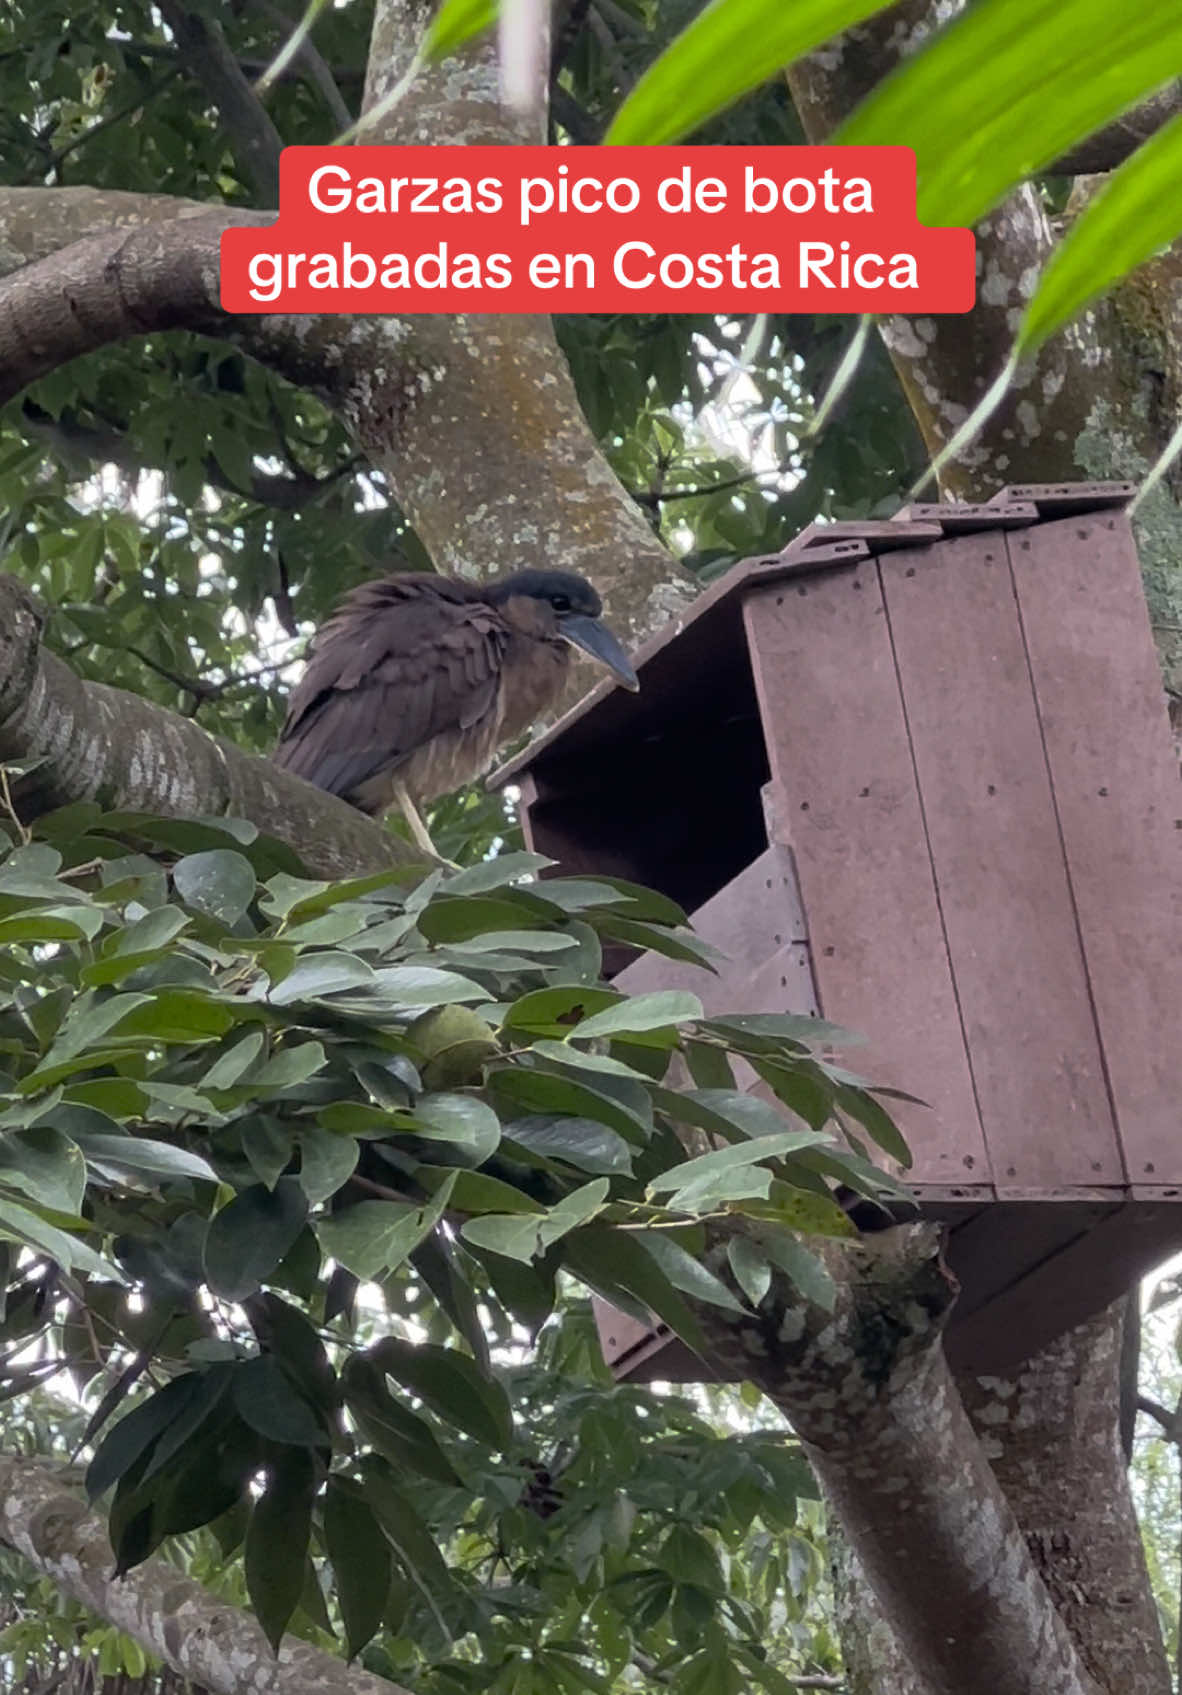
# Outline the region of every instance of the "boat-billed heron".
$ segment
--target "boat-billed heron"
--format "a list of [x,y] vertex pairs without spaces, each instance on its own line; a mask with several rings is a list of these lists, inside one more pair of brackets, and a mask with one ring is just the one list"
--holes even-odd
[[364,583],[347,596],[312,639],[305,674],[293,692],[273,760],[288,770],[377,817],[396,806],[404,813],[416,844],[437,858],[418,809],[422,804],[477,779],[491,766],[498,748],[523,733],[561,698],[575,648],[582,650],[630,690],[638,688],[637,676],[619,642],[601,620],[602,602],[592,585],[574,573],[529,568],[492,582],[475,584],[417,572]]

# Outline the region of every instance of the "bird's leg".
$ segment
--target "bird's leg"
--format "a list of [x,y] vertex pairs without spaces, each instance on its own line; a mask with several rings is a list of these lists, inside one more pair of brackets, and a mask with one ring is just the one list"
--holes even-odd
[[434,845],[425,823],[404,782],[395,779],[393,783],[393,792],[395,800],[405,819],[413,841],[429,858],[440,864],[451,865],[450,861],[444,860]]

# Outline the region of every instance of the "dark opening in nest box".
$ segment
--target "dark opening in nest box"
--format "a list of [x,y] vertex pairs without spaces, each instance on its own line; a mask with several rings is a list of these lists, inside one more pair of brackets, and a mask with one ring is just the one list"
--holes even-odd
[[[566,873],[618,873],[674,897],[730,963],[716,976],[648,954],[622,967],[615,980],[626,990],[691,986],[709,1010],[816,1012],[869,1038],[850,1063],[871,1081],[904,1089],[929,1104],[897,1110],[914,1155],[911,1180],[924,1212],[949,1224],[948,1261],[962,1288],[946,1343],[955,1364],[984,1372],[1008,1368],[1111,1301],[1182,1242],[1182,796],[1123,485],[1011,486],[985,506],[914,506],[888,522],[811,526],[779,555],[740,563],[639,655],[640,695],[604,685],[496,777],[520,783],[526,840]],[[609,1360],[621,1376],[691,1379],[706,1373],[672,1338],[604,1308],[600,1326]]]

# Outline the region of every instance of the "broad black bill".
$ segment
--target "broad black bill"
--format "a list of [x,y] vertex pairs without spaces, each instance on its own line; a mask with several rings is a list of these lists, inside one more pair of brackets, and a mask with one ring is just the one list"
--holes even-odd
[[560,622],[560,632],[564,639],[582,650],[604,667],[625,687],[633,691],[639,690],[639,681],[626,653],[613,633],[595,618],[579,614],[565,617]]

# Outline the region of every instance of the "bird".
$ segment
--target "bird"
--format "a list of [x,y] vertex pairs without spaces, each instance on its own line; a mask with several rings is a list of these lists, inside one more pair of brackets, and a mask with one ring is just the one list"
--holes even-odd
[[346,595],[311,640],[304,674],[290,696],[273,762],[377,818],[398,807],[418,848],[438,860],[419,807],[481,777],[501,746],[521,735],[561,698],[576,648],[588,655],[629,691],[640,688],[635,671],[618,639],[601,620],[602,604],[596,589],[580,575],[530,567],[489,582],[473,583],[424,572],[401,573],[365,582]]

